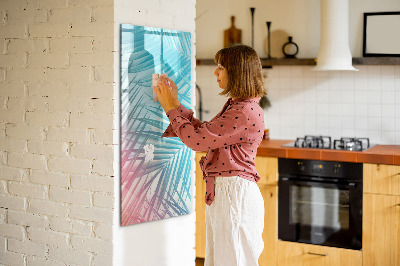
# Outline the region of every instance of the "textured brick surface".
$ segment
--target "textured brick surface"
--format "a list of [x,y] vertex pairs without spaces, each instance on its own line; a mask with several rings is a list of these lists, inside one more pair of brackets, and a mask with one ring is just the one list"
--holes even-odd
[[0,176],[2,180],[9,180],[16,181],[20,181],[23,175],[23,170],[17,168],[5,166],[1,166],[3,167],[0,167]]
[[10,39],[7,46],[9,55],[10,54],[22,54],[26,52],[33,53],[42,53],[47,52],[47,45],[46,45],[48,41],[47,39]]
[[71,206],[71,212],[69,216],[76,219],[80,219],[85,221],[104,222],[112,222],[112,211],[108,209],[102,208],[93,207],[89,207],[74,205],[75,206]]
[[87,129],[83,128],[79,128],[75,129],[66,127],[51,127],[48,132],[47,137],[48,140],[52,141],[56,141],[77,142],[82,143],[86,142],[87,138]]
[[68,234],[64,233],[62,233],[46,230],[31,227],[27,229],[28,233],[28,239],[29,239],[34,242],[39,243],[46,244],[63,248],[66,248],[68,245]]
[[90,222],[83,221],[71,219],[67,219],[59,217],[52,217],[51,220],[50,225],[50,229],[54,230],[55,231],[68,233],[86,236],[90,236],[93,233],[92,228],[92,223]]
[[50,187],[49,194],[49,196],[50,200],[55,201],[70,203],[89,206],[91,203],[91,193],[87,191],[77,190],[78,189],[72,190],[71,190],[64,188]]
[[8,223],[18,225],[20,225],[32,227],[43,229],[48,228],[49,224],[49,218],[46,216],[33,213],[19,211],[9,210],[8,213]]
[[17,253],[29,255],[35,255],[41,257],[45,257],[46,255],[47,249],[45,244],[41,244],[30,241],[21,241],[10,238],[8,241],[8,250]]
[[46,198],[46,196],[48,192],[48,188],[44,186],[36,184],[25,183],[19,182],[9,182],[8,185],[8,190],[11,195],[26,197],[33,198],[42,199]]
[[113,52],[113,0],[2,0],[0,7],[0,202],[0,265],[112,265],[111,227],[113,214],[113,148],[112,144],[113,112],[113,75],[105,72],[113,70],[114,57]]
[[[56,266],[61,265],[113,265],[113,218],[116,199],[114,193],[114,168],[116,141],[112,138],[116,131],[114,124],[116,113],[114,91],[120,91],[114,82],[119,79],[117,58],[119,49],[114,11],[117,2],[113,0],[1,0],[0,9],[0,265]],[[128,7],[119,18],[142,25],[149,24],[173,28],[178,23],[194,22],[194,17],[177,19],[176,14],[185,13],[188,7],[181,7],[182,0],[176,0],[170,3],[166,0],[145,2],[136,0],[124,2]]]
[[114,181],[113,178],[106,176],[102,176],[95,174],[87,176],[85,175],[71,175],[71,186],[78,189],[79,188],[85,190],[89,190],[101,192],[113,192],[113,187],[112,185]]
[[16,97],[20,97],[24,96],[24,83],[22,82],[2,82],[4,83],[0,83],[0,96]]
[[24,210],[25,208],[25,200],[23,197],[19,197],[10,195],[0,195],[0,207],[13,209],[16,210]]
[[112,238],[112,229],[111,225],[108,224],[98,223],[94,226],[94,232],[96,237],[103,239],[106,239],[111,240]]
[[52,171],[66,172],[80,174],[89,174],[91,169],[91,164],[90,160],[86,159],[73,158],[61,157],[53,157],[49,159],[48,164],[49,170]]
[[114,203],[113,199],[113,195],[104,194],[98,193],[94,193],[93,198],[93,205],[95,206],[107,208],[112,208],[112,207]]
[[67,216],[69,212],[69,208],[67,204],[65,203],[56,202],[47,200],[42,200],[30,199],[29,202],[29,206],[27,210],[32,213],[44,214],[45,215],[60,217],[67,217]]
[[60,261],[62,261],[68,264],[89,265],[90,265],[91,258],[91,254],[87,252],[83,251],[78,251],[71,248],[72,249],[67,249],[55,246],[51,246],[49,249],[49,258],[53,260]]

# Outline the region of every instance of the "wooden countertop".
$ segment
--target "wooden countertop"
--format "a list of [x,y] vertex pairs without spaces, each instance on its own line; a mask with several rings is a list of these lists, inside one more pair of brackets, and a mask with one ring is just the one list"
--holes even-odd
[[283,144],[294,142],[294,140],[263,140],[257,151],[257,155],[262,156],[299,159],[320,160],[332,161],[366,163],[385,164],[394,165],[400,165],[400,145],[376,145],[369,149],[362,152],[352,151],[330,150],[321,149],[303,148],[282,147]]

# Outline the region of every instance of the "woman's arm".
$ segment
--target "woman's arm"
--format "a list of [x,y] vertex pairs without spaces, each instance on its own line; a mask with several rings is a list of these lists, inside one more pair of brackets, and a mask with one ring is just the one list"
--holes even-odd
[[[162,102],[160,100],[160,103],[163,107],[165,111],[166,110],[164,107],[166,105],[163,100],[164,100],[169,97],[170,97],[170,99],[174,108],[177,109],[180,114],[181,115],[186,118],[196,127],[198,127],[201,123],[201,121],[194,117],[193,116],[194,113],[193,110],[185,108],[179,101],[177,95],[178,89],[176,85],[172,80],[167,77],[161,77],[158,86],[161,90],[158,90],[158,97],[163,97]],[[170,124],[165,131],[161,137],[177,137],[177,136],[173,130],[171,124]],[[161,91],[162,87],[166,92],[165,88],[167,85],[170,89],[170,91],[169,96],[166,94],[161,93]],[[157,87],[156,89],[155,88],[157,94]]]
[[[187,119],[195,128],[198,128],[202,123],[201,121],[193,116],[194,112],[190,109],[186,109],[181,103],[178,107],[179,108],[176,108],[180,115]],[[165,131],[161,137],[178,137],[172,128],[172,124],[170,123]]]
[[243,112],[233,108],[224,112],[223,115],[209,122],[203,122],[198,127],[194,127],[190,121],[184,117],[175,109],[170,110],[166,113],[171,123],[172,130],[181,140],[188,147],[195,151],[202,151],[224,147],[234,144],[247,141],[244,137],[247,130],[248,118],[244,111]]
[[[241,109],[231,108],[226,110],[227,104],[219,114],[219,115],[209,122],[204,122],[196,125],[197,127],[194,126],[190,120],[181,115],[175,107],[171,95],[170,87],[165,78],[161,78],[158,86],[153,88],[157,94],[160,103],[171,123],[172,130],[181,140],[185,145],[195,151],[204,151],[210,149],[220,148],[225,146],[226,149],[230,145],[247,141],[246,137],[250,126],[247,114]],[[256,124],[251,125],[256,127]]]

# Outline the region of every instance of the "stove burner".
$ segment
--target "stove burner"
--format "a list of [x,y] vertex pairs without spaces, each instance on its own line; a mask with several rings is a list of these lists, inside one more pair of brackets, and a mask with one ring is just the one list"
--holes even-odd
[[315,136],[307,135],[303,138],[297,138],[295,143],[294,145],[295,147],[314,148],[318,148],[329,149],[331,146],[331,137],[325,136]]
[[343,137],[339,139],[333,141],[333,144],[331,141],[331,137],[327,136],[322,136],[318,135],[314,136],[310,135],[306,135],[305,137],[298,137],[295,142],[293,142],[283,145],[287,147],[308,148],[326,149],[330,149],[350,151],[363,151],[371,147],[370,143],[368,138],[355,138]]
[[342,138],[339,140],[334,140],[334,149],[346,150],[353,151],[362,151],[369,148],[370,146],[369,139],[367,138]]

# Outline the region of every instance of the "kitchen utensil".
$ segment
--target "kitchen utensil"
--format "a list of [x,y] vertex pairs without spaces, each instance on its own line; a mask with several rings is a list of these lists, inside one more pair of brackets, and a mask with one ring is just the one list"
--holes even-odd
[[270,38],[270,31],[271,21],[268,21],[266,22],[268,35],[267,34],[268,46],[268,58],[271,58],[271,51],[270,47],[271,49]]
[[231,46],[233,44],[238,44],[242,42],[241,40],[242,34],[242,30],[236,28],[234,24],[235,22],[235,16],[231,16],[231,27],[228,29],[224,31],[224,48]]
[[252,31],[252,48],[254,48],[254,15],[255,9],[253,6],[251,9],[250,7],[251,15]]

